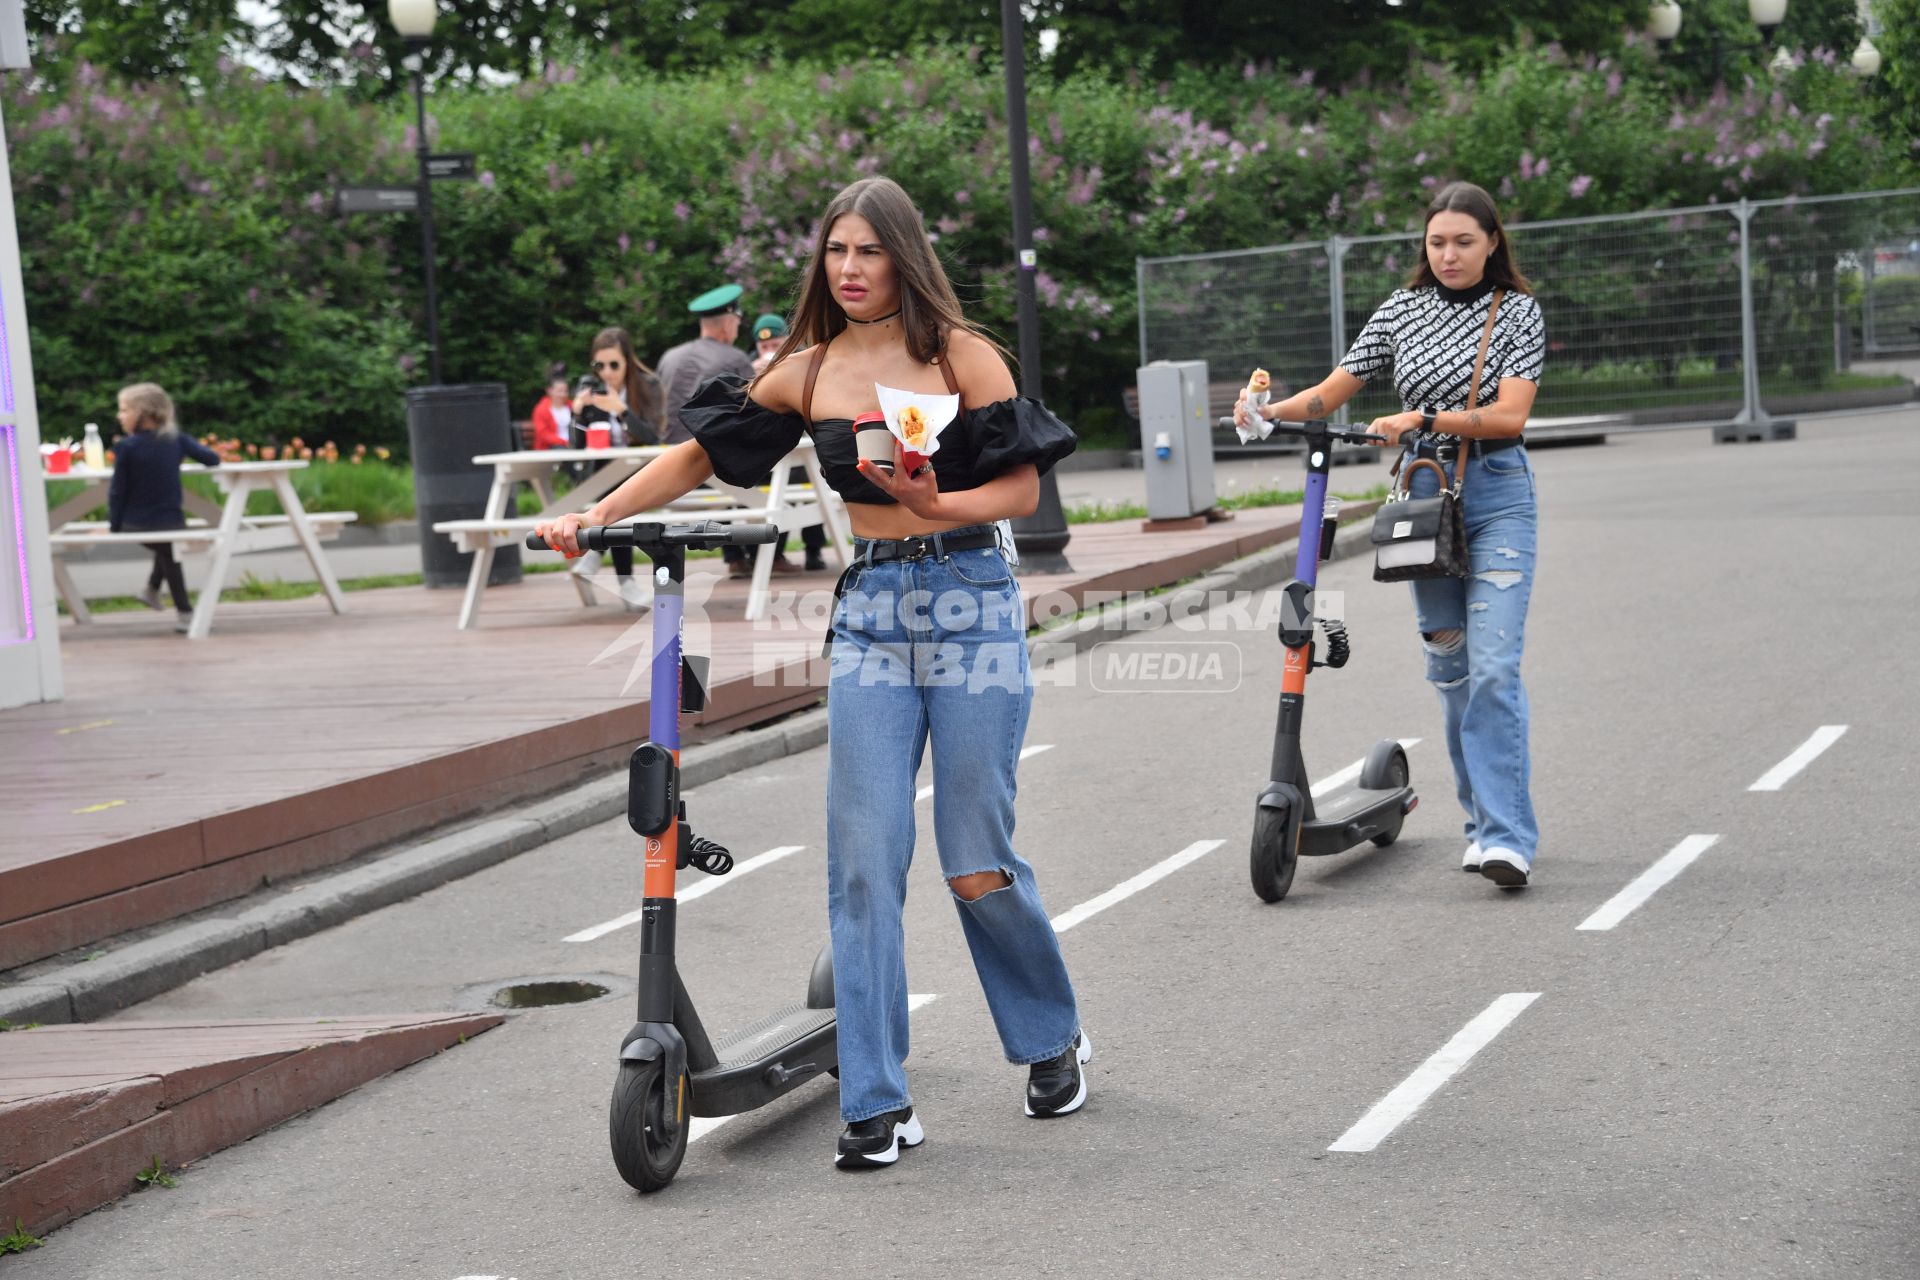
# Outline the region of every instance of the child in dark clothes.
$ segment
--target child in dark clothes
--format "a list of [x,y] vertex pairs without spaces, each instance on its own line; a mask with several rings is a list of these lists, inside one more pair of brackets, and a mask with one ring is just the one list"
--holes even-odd
[[[159,531],[185,528],[179,467],[184,455],[211,467],[219,464],[218,454],[179,432],[174,421],[174,405],[161,387],[151,382],[125,386],[118,394],[118,418],[126,434],[116,443],[114,469],[109,491],[110,529],[115,532]],[[155,610],[163,609],[158,590],[164,580],[177,615],[175,630],[184,634],[190,628],[192,613],[183,571],[169,542],[142,543],[155,557],[142,601]]]

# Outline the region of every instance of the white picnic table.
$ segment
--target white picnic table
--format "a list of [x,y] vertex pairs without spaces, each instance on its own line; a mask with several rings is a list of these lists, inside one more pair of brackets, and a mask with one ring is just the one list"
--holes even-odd
[[[672,447],[654,445],[582,449],[521,450],[475,456],[474,463],[494,469],[484,515],[480,519],[444,521],[433,526],[474,555],[457,626],[464,631],[475,623],[497,548],[519,544],[536,526],[565,514],[583,511]],[[772,525],[785,533],[819,522],[825,527],[837,559],[844,568],[852,552],[843,507],[822,478],[812,440],[805,438],[773,468],[770,485],[756,490],[733,486],[714,478],[663,510],[643,513],[621,523],[698,519]],[[764,543],[757,548],[746,617],[754,621],[765,613],[776,546]],[[596,552],[576,559],[569,572],[583,603],[594,604],[593,577],[602,559]],[[574,463],[603,464],[564,495],[555,496],[552,480],[561,467]],[[516,485],[528,483],[543,503],[540,512],[530,516],[509,515]],[[636,574],[628,589],[636,594],[624,602],[631,608],[651,598],[651,580]],[[791,484],[788,477],[794,466],[805,470],[807,484]]]
[[[180,467],[182,474],[209,474],[224,495],[217,504],[188,489],[183,494],[183,505],[190,517],[184,529],[112,533],[105,523],[82,520],[87,513],[107,505],[112,470],[76,466],[66,473],[43,473],[45,481],[82,481],[84,489],[48,511],[55,586],[78,625],[88,625],[93,619],[63,560],[63,554],[101,546],[169,542],[182,552],[212,551],[212,559],[187,633],[191,639],[205,638],[209,633],[234,553],[299,547],[304,550],[329,605],[337,615],[348,610],[342,592],[320,545],[358,517],[352,512],[307,513],[292,483],[290,474],[309,465],[302,460],[228,462],[214,468],[188,462]],[[274,493],[283,512],[278,516],[247,516],[248,497],[256,491]]]

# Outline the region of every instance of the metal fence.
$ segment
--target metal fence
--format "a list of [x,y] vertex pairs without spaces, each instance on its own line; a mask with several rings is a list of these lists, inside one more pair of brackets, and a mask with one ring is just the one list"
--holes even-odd
[[[1739,421],[1862,408],[1911,400],[1920,359],[1920,188],[1517,224],[1507,228],[1519,266],[1532,282],[1546,317],[1550,350],[1534,420],[1600,415],[1624,426]],[[1261,365],[1292,390],[1317,383],[1340,358],[1376,306],[1405,280],[1418,259],[1420,235],[1353,237],[1137,262],[1141,359],[1205,359],[1216,382],[1234,381]],[[1378,379],[1346,411],[1360,420],[1400,409],[1387,379]]]

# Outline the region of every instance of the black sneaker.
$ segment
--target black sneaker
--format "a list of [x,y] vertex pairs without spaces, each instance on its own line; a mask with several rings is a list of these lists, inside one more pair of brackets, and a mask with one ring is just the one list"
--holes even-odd
[[813,551],[805,556],[804,567],[807,572],[821,572],[826,570],[827,566],[823,555]]
[[897,1162],[902,1147],[916,1147],[924,1141],[924,1130],[910,1107],[849,1124],[838,1140],[835,1167],[847,1170],[884,1167]]
[[1085,1103],[1088,1093],[1086,1078],[1082,1067],[1094,1057],[1090,1040],[1083,1032],[1076,1037],[1074,1047],[1054,1058],[1032,1064],[1025,1098],[1025,1115],[1035,1118],[1049,1118],[1071,1114]]

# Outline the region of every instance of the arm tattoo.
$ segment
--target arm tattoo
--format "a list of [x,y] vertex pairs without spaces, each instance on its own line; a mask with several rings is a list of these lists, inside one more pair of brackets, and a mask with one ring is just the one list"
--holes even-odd
[[1319,419],[1326,413],[1326,407],[1323,398],[1318,395],[1313,395],[1306,406],[1306,416],[1310,419]]
[[1467,424],[1471,428],[1475,435],[1478,435],[1482,426],[1482,413],[1477,409],[1467,415]]

